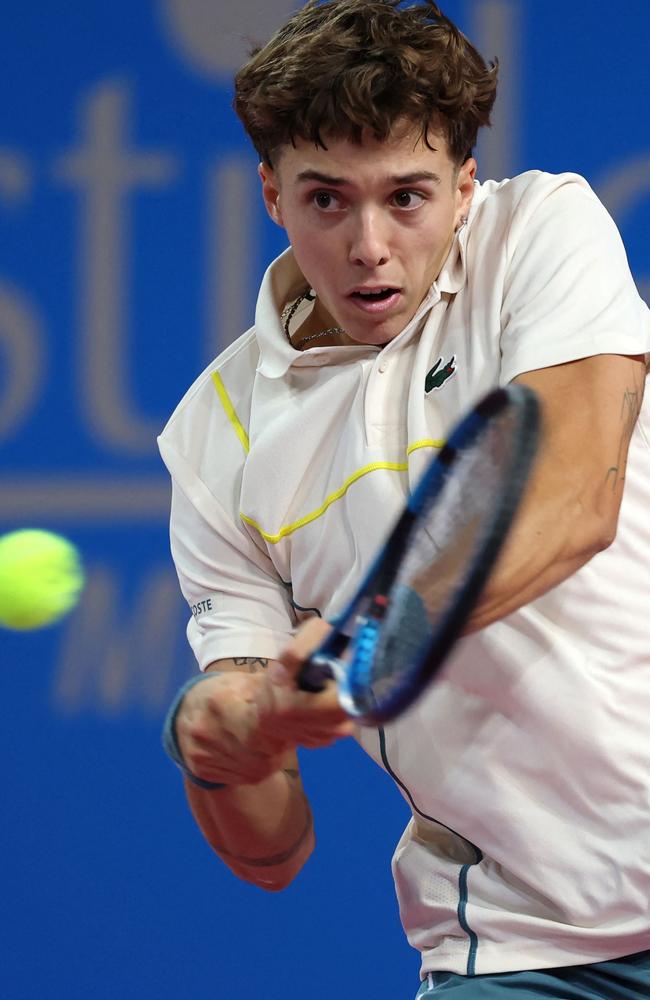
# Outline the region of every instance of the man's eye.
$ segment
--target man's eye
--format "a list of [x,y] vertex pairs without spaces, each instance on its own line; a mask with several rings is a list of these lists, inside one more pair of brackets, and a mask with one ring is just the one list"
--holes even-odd
[[417,192],[405,190],[394,193],[393,202],[396,207],[403,209],[413,209],[418,207],[424,202],[424,197]]
[[317,208],[323,210],[334,209],[338,207],[338,202],[335,196],[326,191],[317,191],[312,195],[313,201]]

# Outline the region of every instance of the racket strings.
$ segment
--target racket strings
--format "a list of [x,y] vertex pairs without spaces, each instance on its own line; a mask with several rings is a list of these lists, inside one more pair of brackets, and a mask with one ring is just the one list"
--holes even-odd
[[368,673],[368,651],[364,654],[368,705],[384,702],[426,656],[435,635],[450,608],[454,606],[467,578],[467,568],[474,563],[485,544],[486,535],[494,529],[495,511],[502,502],[503,482],[512,459],[514,441],[513,414],[508,410],[500,417],[492,421],[468,448],[455,457],[441,490],[437,491],[433,503],[424,498],[410,534],[406,551],[388,595],[388,608],[381,626],[377,632],[370,677]]

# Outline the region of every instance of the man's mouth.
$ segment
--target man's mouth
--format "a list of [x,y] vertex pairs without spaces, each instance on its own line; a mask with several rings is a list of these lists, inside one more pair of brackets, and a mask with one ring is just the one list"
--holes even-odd
[[356,291],[351,294],[355,297],[359,297],[363,300],[370,301],[382,301],[386,299],[396,292],[398,289],[388,287],[376,290],[370,290]]
[[358,289],[351,292],[349,298],[362,309],[367,312],[383,312],[393,307],[397,302],[401,295],[401,289],[393,286],[380,287],[367,289]]

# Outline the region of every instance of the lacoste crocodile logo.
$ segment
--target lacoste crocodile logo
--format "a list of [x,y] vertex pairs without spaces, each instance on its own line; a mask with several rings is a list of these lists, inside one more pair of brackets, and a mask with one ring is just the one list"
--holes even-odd
[[427,394],[433,390],[438,389],[456,372],[455,361],[455,356],[453,356],[441,369],[439,365],[443,364],[443,359],[441,356],[436,363],[426,375],[425,384],[425,393]]

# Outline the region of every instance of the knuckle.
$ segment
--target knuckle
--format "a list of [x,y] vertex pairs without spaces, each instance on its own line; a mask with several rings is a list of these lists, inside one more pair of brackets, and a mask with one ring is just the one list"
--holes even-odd
[[187,725],[184,732],[189,739],[196,742],[205,742],[210,737],[209,729],[202,720],[197,719]]
[[193,752],[189,752],[185,757],[185,763],[190,772],[200,777],[204,777],[202,770],[202,761],[200,757]]

